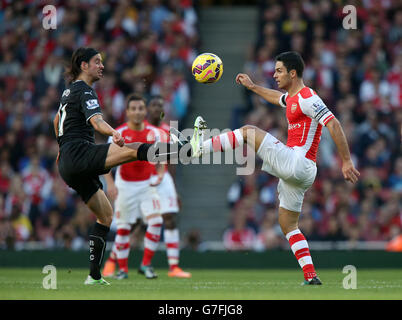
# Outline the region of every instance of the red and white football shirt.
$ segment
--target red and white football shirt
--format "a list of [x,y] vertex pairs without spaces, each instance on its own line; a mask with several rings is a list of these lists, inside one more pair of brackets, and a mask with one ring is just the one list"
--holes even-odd
[[146,120],[144,121],[145,127],[149,127],[156,128],[159,130],[160,130],[160,140],[157,141],[164,142],[168,142],[170,139],[170,129],[169,125],[163,122],[158,127],[151,124]]
[[[170,129],[169,125],[163,122],[157,127],[153,125],[152,125],[147,121],[145,119],[144,123],[146,128],[157,130],[158,130],[159,134],[157,139],[154,141],[165,142],[169,142],[170,140]],[[154,166],[153,176],[157,174],[156,166]],[[167,171],[167,167],[165,164],[164,169],[165,173]]]
[[286,146],[295,148],[298,152],[302,152],[306,158],[315,161],[319,143],[321,138],[322,127],[326,125],[334,116],[315,91],[308,87],[304,87],[295,95],[291,97],[287,93],[281,96],[279,100],[280,105],[286,109],[286,115],[288,122],[288,140]]
[[[142,181],[150,179],[151,176],[154,171],[155,165],[147,161],[132,161],[118,166],[116,174],[116,183],[120,179],[124,181]],[[130,129],[126,123],[122,125],[116,129],[122,136],[126,143],[140,142],[145,143],[153,143],[156,141],[160,141],[160,131],[154,127],[148,126],[144,126],[144,129],[140,131]],[[110,136],[109,141],[110,143],[112,140]]]

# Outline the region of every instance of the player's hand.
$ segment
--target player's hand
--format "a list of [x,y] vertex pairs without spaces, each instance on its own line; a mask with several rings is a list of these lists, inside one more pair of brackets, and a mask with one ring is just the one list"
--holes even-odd
[[109,186],[108,184],[107,193],[107,194],[112,201],[115,201],[117,197],[118,193],[118,190],[116,186],[115,185],[111,185]]
[[248,75],[247,74],[239,73],[236,77],[236,83],[240,84],[247,88],[251,90],[255,85]]
[[113,134],[113,142],[118,145],[118,146],[123,147],[125,143],[124,139],[118,131],[114,131]]
[[360,176],[360,172],[355,168],[352,161],[350,160],[345,162],[344,162],[342,166],[342,172],[345,180],[348,181],[349,181],[354,184],[355,183],[358,181],[358,177]]

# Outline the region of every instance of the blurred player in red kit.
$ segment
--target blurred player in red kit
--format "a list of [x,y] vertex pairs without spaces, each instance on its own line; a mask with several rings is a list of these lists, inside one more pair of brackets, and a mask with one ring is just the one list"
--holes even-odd
[[[176,218],[179,211],[179,204],[178,197],[172,176],[168,170],[168,165],[165,165],[163,169],[159,171],[157,189],[160,200],[161,208],[160,212],[163,218],[164,223],[163,238],[166,246],[169,268],[168,277],[187,278],[191,278],[191,273],[183,271],[179,266],[179,245],[180,241]],[[164,136],[169,140],[169,132],[170,126],[162,121],[164,100],[161,96],[153,96],[150,100],[148,106],[148,123],[153,126],[159,128]],[[171,169],[172,165],[169,165],[169,169]],[[166,142],[163,138],[161,141]]]
[[[115,241],[109,258],[106,262],[103,272],[104,277],[114,275],[116,261],[119,267],[116,279],[123,279],[128,277],[128,260],[130,248],[130,236],[133,225],[142,220],[147,226],[144,241],[144,253],[139,272],[143,274],[149,279],[158,277],[150,264],[159,243],[163,220],[160,213],[160,203],[156,188],[151,179],[155,169],[155,165],[147,161],[137,161],[121,165],[116,169],[115,180],[110,172],[105,177],[108,185],[107,192],[110,198],[115,201],[115,215],[117,230]],[[127,142],[142,142],[161,141],[160,129],[147,125],[144,121],[147,113],[145,100],[141,96],[134,94],[127,98],[126,110],[127,122],[116,129]]]

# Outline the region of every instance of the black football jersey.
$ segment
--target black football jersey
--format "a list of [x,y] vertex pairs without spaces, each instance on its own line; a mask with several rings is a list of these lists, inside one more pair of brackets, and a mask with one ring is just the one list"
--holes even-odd
[[86,140],[95,144],[94,129],[89,122],[89,119],[96,114],[102,114],[98,98],[96,91],[82,80],[78,80],[70,84],[64,91],[62,95],[58,113],[59,113],[59,131],[57,139],[60,146],[64,143],[74,140]]

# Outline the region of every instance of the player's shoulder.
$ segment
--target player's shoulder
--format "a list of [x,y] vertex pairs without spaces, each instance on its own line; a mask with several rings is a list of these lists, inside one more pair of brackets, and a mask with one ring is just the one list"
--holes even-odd
[[93,88],[86,83],[85,81],[81,80],[77,80],[70,83],[68,87],[72,90],[88,90],[93,91]]
[[170,130],[170,126],[166,123],[164,122],[163,121],[159,127],[161,129],[167,132],[171,131]]
[[148,130],[158,129],[157,127],[151,124],[146,120],[144,120],[144,127]]
[[97,95],[95,90],[85,82],[81,80],[79,80],[70,84],[69,88],[70,88],[72,94],[78,95],[81,96],[87,96],[88,99],[93,99],[97,98]]
[[128,127],[127,123],[124,123],[119,126],[114,129],[119,132],[120,133],[121,133],[126,130],[128,129]]
[[322,105],[320,104],[325,104],[324,103],[317,93],[312,89],[308,87],[304,87],[297,95],[299,99],[298,100],[300,106],[304,106],[309,107],[315,106],[317,104]]
[[309,87],[303,87],[299,92],[299,94],[302,99],[306,99],[314,97],[318,97],[317,93],[312,89]]
[[157,134],[159,134],[160,131],[158,130],[161,130],[157,127],[149,123],[145,123],[145,130],[151,131]]

